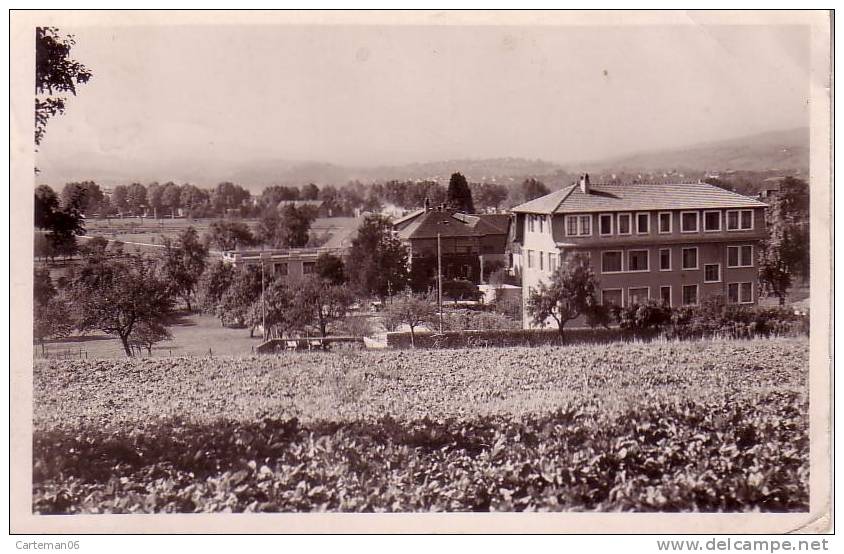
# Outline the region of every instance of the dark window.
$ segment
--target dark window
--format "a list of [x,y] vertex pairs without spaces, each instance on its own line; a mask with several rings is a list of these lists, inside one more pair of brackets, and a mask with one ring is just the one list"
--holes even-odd
[[685,212],[681,214],[681,231],[686,232],[698,232],[698,212]]
[[739,303],[739,283],[730,283],[728,286],[728,298],[730,303]]
[[670,233],[672,226],[672,213],[659,213],[659,233]]
[[737,230],[739,227],[739,211],[727,211],[727,230]]
[[645,234],[649,233],[650,214],[646,213],[636,214],[637,228],[637,234]]
[[631,227],[630,214],[619,214],[618,219],[618,234],[631,234]]
[[698,252],[697,248],[683,248],[682,253],[682,267],[684,270],[689,269],[698,269]]
[[752,283],[749,282],[745,283],[740,283],[740,302],[745,303],[752,303],[753,300],[752,295]]
[[662,302],[667,306],[671,307],[671,286],[660,286],[660,297]]
[[660,270],[671,270],[671,249],[660,249]]
[[751,230],[753,227],[753,215],[751,210],[741,210],[741,230]]
[[631,305],[637,304],[641,305],[647,303],[649,296],[649,289],[646,287],[641,287],[639,288],[630,288],[628,292],[628,304]]
[[602,291],[602,303],[605,305],[609,305],[622,306],[622,289],[606,289]]
[[684,285],[682,290],[683,292],[683,305],[696,305],[698,302],[698,285]]
[[649,270],[648,250],[632,250],[628,252],[628,271],[645,271]]
[[618,272],[622,271],[622,253],[619,251],[612,251],[608,252],[603,252],[602,257],[602,272],[606,273],[609,272]]
[[288,276],[288,263],[274,263],[273,268],[274,274],[278,276]]
[[721,231],[721,216],[720,212],[704,212],[704,231]]
[[608,235],[612,234],[612,224],[613,216],[610,214],[604,214],[599,216],[599,220],[600,232],[601,235]]
[[704,278],[705,282],[720,282],[720,264],[704,264]]
[[315,271],[315,262],[303,262],[303,274],[313,274]]

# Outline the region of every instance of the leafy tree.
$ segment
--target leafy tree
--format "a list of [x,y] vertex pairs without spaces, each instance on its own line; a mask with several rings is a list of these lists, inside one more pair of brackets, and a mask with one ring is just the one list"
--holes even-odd
[[508,195],[508,188],[504,185],[493,183],[470,183],[469,186],[470,187],[475,207],[497,209],[506,199]]
[[128,200],[128,187],[124,185],[118,185],[113,188],[110,200],[110,202],[114,208],[118,210],[121,214],[130,212],[130,208]]
[[322,252],[317,258],[315,267],[316,273],[320,278],[334,285],[340,285],[346,283],[346,277],[344,269],[344,264],[342,258],[333,254],[326,252]]
[[41,346],[43,353],[45,340],[49,338],[60,338],[68,336],[72,330],[73,326],[73,317],[68,302],[61,296],[55,296],[44,302],[40,302],[36,301],[33,306],[33,336]]
[[550,284],[540,282],[535,290],[530,293],[526,306],[528,314],[532,317],[534,324],[544,327],[549,318],[555,320],[562,338],[564,331],[564,327],[567,322],[583,314],[596,302],[594,297],[598,282],[589,262],[589,258],[582,254],[576,253],[568,256],[552,276]]
[[97,184],[91,181],[67,183],[64,187],[61,196],[61,202],[65,209],[72,209],[84,214],[88,214],[98,210],[105,198],[103,192]]
[[318,200],[320,190],[314,183],[310,183],[307,185],[303,186],[300,193],[303,200]]
[[72,287],[72,305],[78,312],[78,329],[83,330],[97,329],[119,337],[128,358],[133,355],[130,338],[135,327],[142,323],[164,325],[173,305],[169,286],[157,273],[154,261],[137,256],[132,256],[125,259],[110,258],[103,261],[88,261],[82,268]]
[[408,250],[393,233],[390,220],[378,215],[372,215],[366,217],[351,245],[346,261],[347,274],[353,288],[363,294],[373,295],[383,300],[389,295],[399,293],[409,285]]
[[433,320],[437,314],[435,301],[431,296],[427,296],[411,294],[403,294],[393,299],[392,303],[388,304],[384,318],[389,321],[387,324],[394,327],[401,324],[409,326],[411,335],[411,345],[415,348],[415,329]]
[[34,270],[33,289],[33,299],[35,303],[41,304],[45,304],[52,300],[56,295],[57,291],[52,281],[49,270],[45,268]]
[[[236,270],[231,277],[230,283],[220,297],[217,313],[223,325],[246,325],[250,320],[250,306],[255,302],[260,300],[262,288],[262,278],[260,268],[252,267],[241,267]],[[256,325],[252,322],[250,336],[252,336]],[[221,281],[227,277],[221,275]]]
[[259,222],[258,231],[259,240],[264,243],[276,248],[302,248],[308,243],[310,227],[314,217],[310,211],[299,208],[293,205],[286,205],[280,211],[274,208],[269,208],[265,210]]
[[191,301],[200,278],[205,268],[208,253],[208,249],[199,239],[199,235],[195,228],[191,226],[180,233],[175,244],[168,238],[163,239],[165,250],[163,262],[163,271],[169,283],[173,294],[182,298],[185,302],[188,312],[192,311]]
[[230,264],[226,263],[222,260],[218,260],[209,266],[203,273],[198,284],[197,293],[200,308],[203,312],[218,315],[218,310],[224,294],[229,288],[234,280],[236,272],[234,267]]
[[[279,338],[289,335],[296,330],[301,329],[310,323],[307,312],[297,308],[295,297],[295,293],[285,280],[273,280],[266,289],[264,296],[266,327],[265,331],[267,338]],[[253,312],[257,317],[260,313],[258,301],[255,302]]]
[[232,209],[241,208],[245,201],[249,199],[249,192],[240,186],[229,182],[224,182],[217,185],[211,194],[211,204],[215,213],[220,214],[225,214],[227,209]]
[[152,355],[152,347],[157,343],[168,340],[172,340],[172,335],[168,328],[159,321],[140,321],[133,329],[129,339],[130,345],[139,349],[146,348],[148,355]]
[[466,213],[475,213],[472,194],[466,179],[462,174],[458,172],[451,175],[448,188],[446,203],[452,209]]
[[70,57],[70,51],[75,42],[73,35],[61,35],[56,27],[37,27],[35,39],[35,131],[34,138],[36,146],[40,145],[46,131],[46,126],[49,118],[57,114],[63,114],[66,108],[67,92],[76,95],[76,86],[88,82],[93,74],[88,68]]
[[295,285],[294,298],[296,319],[295,326],[301,329],[314,328],[324,337],[328,335],[328,326],[342,321],[346,316],[354,298],[348,288],[343,285],[335,285],[316,276],[308,276]]
[[134,214],[139,214],[143,213],[143,209],[148,205],[147,192],[146,187],[139,183],[133,183],[128,187],[127,192],[126,201],[129,211]]
[[171,211],[171,215],[175,215],[176,211],[181,207],[181,188],[173,182],[167,182],[162,187],[161,197],[162,207]]
[[211,245],[220,250],[234,250],[240,247],[244,247],[253,246],[256,242],[255,237],[247,224],[241,221],[232,221],[221,220],[212,222],[209,228],[208,238]]
[[[789,263],[788,255],[789,243],[789,233],[793,232],[785,216],[784,210],[785,202],[781,197],[774,197],[768,207],[767,216],[768,237],[761,242],[758,261],[759,267],[759,281],[762,290],[765,294],[778,297],[780,305],[784,305],[788,290],[792,283],[791,273],[792,267],[796,265],[793,260]],[[808,244],[804,247],[808,250]]]
[[791,177],[787,177],[780,183],[780,190],[777,197],[781,203],[779,217],[784,225],[780,256],[791,272],[799,274],[805,282],[810,276],[810,258],[809,207],[810,195],[809,186],[805,181]]
[[658,329],[672,322],[672,312],[671,308],[658,301],[650,300],[641,304],[634,304],[624,307],[617,308],[616,317],[620,328],[627,330],[638,331],[643,331],[651,329]]
[[72,255],[77,251],[76,236],[85,234],[84,221],[80,212],[73,205],[60,208],[57,195],[50,187],[43,185],[37,188],[35,192],[35,227],[47,231],[43,241],[38,241],[41,246],[41,253],[46,257],[53,258],[57,255]]
[[551,193],[546,185],[534,178],[527,178],[519,186],[512,189],[509,194],[507,204],[510,206],[518,205]]

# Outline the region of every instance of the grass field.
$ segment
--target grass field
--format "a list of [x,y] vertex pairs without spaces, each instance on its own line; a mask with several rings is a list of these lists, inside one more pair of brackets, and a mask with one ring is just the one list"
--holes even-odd
[[808,343],[806,339],[765,340],[433,351],[297,353],[263,357],[77,361],[37,361],[34,370],[34,510],[44,513],[197,511],[360,511],[477,510],[803,511],[808,509],[808,402],[807,393]]

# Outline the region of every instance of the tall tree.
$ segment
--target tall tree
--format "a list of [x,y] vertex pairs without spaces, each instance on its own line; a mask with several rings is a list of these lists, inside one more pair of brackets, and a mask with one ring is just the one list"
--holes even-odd
[[207,247],[200,241],[198,233],[192,225],[180,233],[175,244],[168,238],[164,239],[165,250],[163,264],[163,271],[173,294],[182,298],[185,302],[188,312],[192,311],[191,299],[193,298],[199,280],[205,268],[208,252]]
[[342,258],[333,254],[326,252],[322,252],[317,258],[315,267],[316,273],[320,278],[334,285],[340,285],[346,283],[345,267]]
[[315,328],[324,337],[328,335],[328,326],[342,321],[346,316],[354,298],[349,289],[342,285],[335,285],[316,276],[307,276],[294,286],[294,313],[298,314],[296,326],[301,329]]
[[417,295],[411,294],[402,294],[393,300],[393,302],[387,306],[387,312],[385,315],[385,319],[389,320],[388,325],[393,327],[402,324],[409,326],[411,336],[411,345],[415,348],[415,332],[416,328],[434,320],[437,313],[434,301],[430,296]]
[[144,209],[148,206],[147,191],[145,186],[140,183],[133,183],[128,187],[126,201],[130,212],[134,214],[142,214]]
[[113,188],[110,200],[112,206],[122,214],[128,213],[130,209],[128,201],[128,187],[125,185],[118,185]]
[[92,181],[66,183],[61,194],[61,200],[62,206],[66,209],[74,209],[84,214],[88,214],[98,210],[104,198],[104,194],[98,185]]
[[37,228],[47,231],[43,242],[47,250],[41,253],[47,257],[52,258],[58,255],[73,255],[77,250],[76,236],[85,234],[84,219],[75,205],[60,207],[58,198],[53,190],[44,184],[35,190],[35,224]]
[[527,311],[536,325],[543,327],[547,324],[549,318],[555,320],[562,338],[565,324],[569,321],[588,312],[590,307],[596,303],[595,294],[598,284],[595,274],[590,265],[589,258],[581,254],[569,254],[553,275],[549,284],[542,282],[530,293],[526,305]]
[[791,274],[794,263],[789,263],[788,256],[790,225],[785,213],[785,203],[782,197],[774,196],[768,207],[766,215],[768,236],[761,244],[758,261],[759,265],[759,281],[762,291],[767,295],[777,297],[780,305],[784,305],[787,294],[792,282]]
[[472,194],[466,179],[461,173],[458,172],[451,175],[448,188],[446,201],[448,206],[452,209],[466,213],[475,213]]
[[142,323],[164,325],[172,306],[169,285],[158,276],[154,261],[136,256],[123,259],[111,258],[101,262],[88,262],[82,268],[72,287],[73,306],[78,312],[78,326],[80,330],[97,329],[119,337],[128,358],[133,355],[130,339],[135,326]]
[[219,259],[210,265],[203,273],[197,288],[197,294],[200,308],[203,312],[217,315],[222,298],[233,282],[235,277],[235,267]]
[[303,200],[317,200],[319,196],[319,187],[312,183],[308,183],[310,184],[303,186],[300,193]]
[[799,274],[804,282],[808,280],[810,273],[810,238],[809,225],[810,193],[808,184],[802,180],[787,176],[781,183],[777,197],[781,204],[781,217],[784,223],[784,234],[781,255],[786,265],[792,273]]
[[245,201],[249,199],[249,192],[240,186],[229,182],[224,182],[217,185],[211,194],[210,198],[213,211],[217,214],[224,215],[228,209],[237,209],[242,207]]
[[345,264],[351,285],[362,294],[373,295],[383,299],[392,294],[396,294],[404,290],[409,285],[408,250],[393,233],[390,220],[378,215],[372,215],[366,217],[351,245]]
[[272,207],[265,210],[260,219],[258,230],[258,239],[263,243],[276,248],[300,248],[306,246],[309,236],[310,227],[314,217],[310,211],[298,208],[293,205],[286,205],[280,211]]
[[88,82],[93,74],[87,67],[70,57],[71,48],[75,43],[73,35],[62,35],[56,27],[36,27],[35,34],[35,131],[34,138],[36,146],[40,145],[45,135],[47,123],[50,117],[66,112],[67,93],[75,95],[77,85]]
[[[243,267],[237,269],[232,276],[230,283],[220,297],[217,313],[223,325],[241,325],[250,323],[250,306],[255,302],[260,300],[262,289],[262,276],[260,268],[252,267]],[[256,326],[254,321],[251,326],[250,337]],[[265,282],[266,287],[272,282]]]
[[234,250],[239,247],[246,247],[253,246],[256,240],[248,225],[241,221],[234,221],[220,220],[212,222],[209,227],[208,238],[211,245],[220,250]]

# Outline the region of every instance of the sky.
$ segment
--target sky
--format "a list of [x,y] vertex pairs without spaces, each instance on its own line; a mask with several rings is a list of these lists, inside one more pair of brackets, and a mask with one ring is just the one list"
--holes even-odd
[[151,172],[168,163],[241,164],[260,159],[305,160],[356,166],[388,165],[465,158],[511,157],[538,158],[562,164],[694,144],[808,125],[809,28],[794,26],[709,26],[611,27],[323,26],[235,25],[214,27],[189,26],[62,28],[77,39],[71,55],[89,67],[95,76],[69,100],[66,114],[51,119],[36,159],[44,180],[62,180],[61,167],[73,163],[89,166],[94,174],[132,165]]

